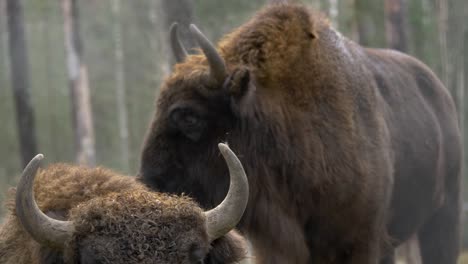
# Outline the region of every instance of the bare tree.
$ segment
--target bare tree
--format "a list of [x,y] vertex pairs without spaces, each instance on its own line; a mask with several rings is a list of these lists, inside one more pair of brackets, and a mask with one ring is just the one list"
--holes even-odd
[[441,69],[441,78],[444,84],[448,86],[449,74],[449,62],[447,46],[448,28],[448,5],[447,0],[436,0],[437,6],[437,22],[439,34],[439,38]]
[[329,9],[328,14],[332,23],[332,24],[334,28],[338,28],[338,0],[329,0]]
[[76,154],[77,163],[91,165],[95,165],[95,144],[92,113],[91,107],[87,68],[83,61],[83,46],[80,34],[79,21],[79,12],[77,4],[78,0],[62,0],[62,8],[64,23],[65,46],[67,59],[69,81],[71,94],[72,106],[72,114],[75,134]]
[[[8,31],[3,27],[6,23],[6,19],[3,19],[7,17],[6,8],[6,0],[0,0],[0,67],[2,67],[3,71],[1,74],[6,75],[6,69],[8,69],[8,60],[6,59],[8,56],[7,44],[6,43],[7,39],[6,35]],[[1,77],[6,79],[6,76],[1,76]]]
[[385,26],[386,38],[387,46],[393,49],[406,52],[408,48],[407,41],[407,35],[406,30],[407,26],[406,23],[405,0],[385,0]]
[[116,98],[116,102],[118,117],[120,144],[120,157],[122,169],[129,172],[129,141],[128,118],[127,116],[128,112],[126,104],[125,74],[124,71],[124,59],[122,39],[122,31],[120,19],[121,17],[121,0],[112,0],[113,28],[115,67],[115,78]]
[[365,46],[381,47],[385,45],[384,28],[384,19],[381,18],[384,17],[384,9],[379,1],[369,0],[354,0],[355,12],[355,17],[357,21],[357,28],[359,43]]
[[[163,23],[162,23],[165,27],[166,38],[163,38],[168,40],[166,43],[169,43],[169,34],[168,31],[172,23],[176,22],[180,25],[179,28],[179,36],[184,46],[190,54],[192,48],[196,47],[196,44],[192,38],[190,37],[188,29],[190,24],[194,22],[194,4],[193,0],[161,0],[161,10],[163,14]],[[169,60],[171,65],[175,64],[175,59],[172,55]],[[168,50],[167,48],[168,53],[171,54],[173,53]]]
[[26,166],[33,156],[37,154],[37,148],[34,115],[34,111],[31,100],[30,91],[29,66],[24,28],[22,0],[6,0],[6,7],[8,19],[8,23],[11,78],[13,92],[14,96],[16,112],[17,124],[19,135],[21,157],[23,166]]
[[[349,37],[353,40],[359,43],[358,21],[357,17],[356,4],[356,0],[347,0],[339,2],[342,4],[342,9],[337,13],[348,13],[347,19],[339,24],[344,26],[347,30]],[[340,18],[344,15],[340,14]]]

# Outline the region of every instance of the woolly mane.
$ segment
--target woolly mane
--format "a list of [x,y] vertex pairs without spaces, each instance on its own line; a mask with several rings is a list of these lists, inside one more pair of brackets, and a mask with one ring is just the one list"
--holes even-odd
[[[304,59],[304,54],[309,54],[311,39],[320,38],[322,33],[328,34],[326,31],[331,29],[328,20],[320,13],[312,11],[301,5],[274,4],[266,7],[258,13],[248,22],[224,37],[217,45],[221,56],[225,59],[228,70],[238,67],[248,67],[258,82],[262,79],[265,83],[262,88],[272,89],[276,86],[270,84],[285,82],[302,74],[297,63]],[[174,78],[198,82],[207,71],[208,67],[205,55],[190,55],[185,62],[176,65],[172,75],[167,81],[171,83]]]

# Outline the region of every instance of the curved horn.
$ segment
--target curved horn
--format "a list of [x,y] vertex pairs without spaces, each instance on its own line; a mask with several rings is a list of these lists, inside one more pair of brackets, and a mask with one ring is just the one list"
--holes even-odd
[[178,22],[177,24],[176,22],[171,25],[170,30],[170,42],[173,53],[177,62],[178,63],[179,63],[183,62],[186,58],[188,54],[184,47],[183,46],[178,36]]
[[43,154],[38,154],[31,160],[24,170],[17,187],[16,196],[16,213],[20,222],[26,231],[39,243],[60,248],[72,235],[74,230],[73,223],[69,221],[61,221],[53,219],[44,214],[38,207],[34,198],[33,187],[34,180],[38,169],[43,158]]
[[227,75],[226,72],[226,68],[224,60],[219,54],[214,46],[203,34],[194,24],[190,24],[190,31],[192,35],[196,40],[206,57],[208,61],[210,68],[210,73],[219,83],[223,83]]
[[207,230],[210,241],[212,241],[224,235],[234,228],[240,220],[246,208],[249,195],[249,187],[247,178],[241,162],[226,144],[219,143],[218,146],[228,166],[230,175],[230,185],[229,190],[224,200],[216,207],[206,212],[205,213],[207,224]]

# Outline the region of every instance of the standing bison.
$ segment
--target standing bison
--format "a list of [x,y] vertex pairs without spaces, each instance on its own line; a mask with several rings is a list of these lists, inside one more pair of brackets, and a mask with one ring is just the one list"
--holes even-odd
[[228,177],[223,177],[225,169],[216,151],[216,141],[227,141],[239,155],[249,176],[250,197],[246,212],[238,226],[252,241],[257,263],[350,263],[354,264],[393,263],[395,247],[415,234],[418,238],[424,263],[455,264],[459,250],[461,145],[456,110],[449,92],[429,69],[416,59],[395,51],[363,48],[336,32],[322,16],[296,4],[280,4],[267,7],[244,25],[225,37],[215,48],[193,24],[190,29],[204,54],[187,56],[177,37],[177,25],[172,28],[171,38],[174,52],[179,61],[172,74],[162,85],[155,116],[147,134],[142,153],[140,180],[152,188],[171,193],[187,193],[208,209],[221,201],[228,188]]
[[24,264],[69,263],[84,264],[125,263],[164,264],[235,263],[245,256],[245,241],[233,231],[229,232],[237,223],[241,217],[248,200],[248,185],[246,176],[239,161],[226,145],[221,145],[220,149],[228,165],[231,176],[230,188],[225,200],[219,206],[205,213],[196,203],[186,196],[176,196],[152,192],[132,178],[118,175],[108,170],[100,168],[92,169],[61,164],[52,166],[40,172],[35,182],[36,172],[43,156],[37,155],[26,168],[16,190],[16,200],[5,223],[0,229],[0,264]]

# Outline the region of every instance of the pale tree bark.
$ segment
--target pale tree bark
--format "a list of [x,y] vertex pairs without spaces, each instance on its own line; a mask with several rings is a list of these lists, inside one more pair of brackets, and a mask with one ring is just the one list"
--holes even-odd
[[6,42],[7,40],[7,36],[6,36],[8,32],[5,26],[7,21],[6,19],[7,15],[6,10],[6,0],[0,0],[0,61],[0,66],[2,67],[3,71],[1,74],[3,75],[4,80],[6,80],[6,76],[8,67],[8,62],[7,58],[9,53],[7,47],[8,46]]
[[[464,79],[459,76],[465,66],[463,57],[466,55],[466,49],[465,34],[467,34],[468,27],[466,22],[466,18],[468,15],[468,6],[465,1],[457,0],[452,0],[448,3],[444,3],[449,6],[447,22],[445,26],[447,30],[446,35],[447,62],[448,81],[446,84],[452,92],[456,99],[457,108],[460,114],[462,114],[464,107],[464,101],[463,97],[464,92],[462,87],[465,87],[460,82],[464,83]],[[460,116],[460,123],[462,120],[462,116]]]
[[[465,128],[465,75],[464,77],[465,69],[466,66],[463,58],[462,60],[461,58],[459,66],[457,68],[457,85],[456,90],[458,105],[459,122],[463,143],[464,141],[464,146],[466,145]],[[462,175],[465,175],[466,169],[466,165],[464,162],[462,165]],[[463,49],[461,54],[466,54],[467,50],[465,47],[463,52]]]
[[191,37],[188,30],[190,24],[194,22],[194,0],[161,0],[161,12],[162,24],[166,28],[161,32],[165,33],[166,44],[166,48],[167,54],[171,54],[168,59],[170,67],[175,64],[175,58],[172,54],[169,44],[169,29],[173,22],[177,22],[179,25],[179,37],[184,46],[189,53],[193,52],[193,48],[196,48],[196,43]]
[[15,103],[17,123],[19,138],[21,158],[23,166],[26,166],[33,156],[37,154],[37,145],[34,115],[34,111],[31,100],[30,89],[29,69],[28,54],[26,44],[22,4],[22,0],[6,0],[6,6],[8,21],[9,43],[11,81]]
[[[41,15],[43,19],[42,28],[41,30],[43,35],[44,45],[44,64],[49,66],[45,67],[45,75],[47,95],[49,100],[53,100],[57,103],[58,96],[56,91],[54,88],[54,76],[53,72],[55,68],[54,67],[54,58],[55,53],[53,49],[51,38],[52,38],[51,29],[52,22],[51,17],[54,11],[58,10],[58,6],[54,8],[56,5],[52,2],[47,2],[49,3],[44,3],[41,11]],[[49,119],[49,130],[48,134],[49,140],[48,142],[54,142],[55,139],[61,135],[60,127],[56,124],[60,124],[59,113],[56,108],[52,107],[48,110]],[[50,146],[53,151],[54,155],[59,155],[61,147],[59,144],[50,144],[53,146]]]
[[407,41],[407,35],[406,28],[407,30],[406,19],[406,13],[405,0],[385,0],[385,31],[387,46],[393,49],[405,52],[407,52],[408,48]]
[[[449,41],[450,45],[448,48],[450,52],[450,57],[449,61],[452,63],[451,72],[448,85],[452,86],[454,96],[456,101],[459,118],[459,124],[463,141],[464,153],[467,153],[467,140],[465,134],[465,119],[466,103],[465,80],[468,76],[465,76],[465,67],[467,67],[465,59],[468,50],[467,46],[468,26],[466,22],[466,18],[468,15],[468,6],[465,1],[459,0],[452,0],[451,5],[449,24],[451,29],[451,36]],[[462,162],[462,175],[466,176],[466,162]],[[465,155],[465,161],[467,158]]]
[[7,80],[7,75],[6,77],[8,66],[8,62],[7,58],[9,53],[7,50],[7,42],[6,44],[7,39],[6,35],[8,31],[7,31],[5,26],[6,24],[6,19],[5,19],[7,15],[6,10],[6,0],[0,0],[0,70],[1,68],[0,76],[2,81]]
[[329,0],[329,9],[328,14],[332,23],[332,26],[337,29],[338,29],[338,0]]
[[93,122],[92,112],[91,107],[87,68],[83,61],[83,47],[79,29],[79,16],[77,0],[61,0],[64,23],[65,46],[66,52],[70,90],[70,94],[72,103],[72,114],[74,127],[76,151],[76,159],[79,164],[95,165],[95,144]]
[[[341,13],[347,12],[349,14],[347,18],[344,22],[340,23],[339,22],[340,26],[344,24],[344,26],[347,26],[347,30],[350,38],[354,41],[358,43],[360,42],[359,37],[358,26],[358,22],[356,8],[356,0],[346,0],[342,2],[343,6],[342,10],[345,11]],[[340,18],[342,16],[340,13]],[[342,11],[337,12],[339,13]]]
[[379,1],[369,0],[354,0],[355,4],[355,15],[357,22],[357,28],[359,39],[359,44],[366,46],[381,47],[385,45],[384,23],[384,19],[381,18],[384,17],[384,9]]
[[125,171],[129,172],[129,141],[128,118],[128,112],[126,102],[125,74],[124,69],[124,59],[122,38],[121,15],[121,0],[111,0],[113,19],[113,36],[114,40],[115,72],[116,103],[118,116],[119,133],[120,141],[120,154],[121,168]]
[[439,36],[440,57],[441,67],[441,79],[444,84],[448,86],[449,74],[449,66],[447,45],[448,27],[448,5],[447,0],[436,0],[437,5],[437,21]]

